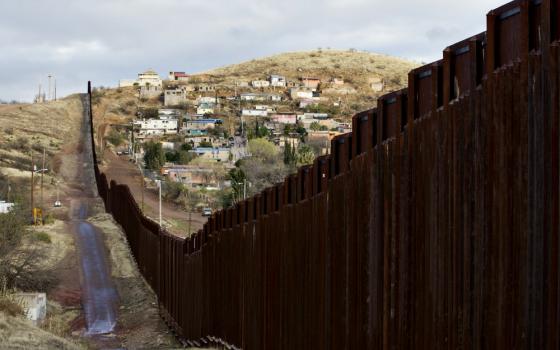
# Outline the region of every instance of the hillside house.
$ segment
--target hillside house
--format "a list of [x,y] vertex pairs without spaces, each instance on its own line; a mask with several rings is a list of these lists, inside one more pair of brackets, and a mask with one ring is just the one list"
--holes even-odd
[[265,101],[268,99],[268,95],[266,94],[248,93],[244,93],[239,96],[239,97],[241,100],[242,101]]
[[200,144],[204,142],[205,143],[209,143],[213,145],[211,146],[221,146],[221,144],[218,139],[211,137],[207,135],[203,135],[199,136],[193,136],[185,138],[185,143],[191,144],[192,148],[196,148],[200,147]]
[[159,118],[161,119],[147,119],[137,120],[133,122],[133,129],[135,133],[135,137],[140,139],[168,135],[177,134],[178,128],[178,120],[174,118],[164,117]]
[[277,114],[272,114],[270,117],[272,122],[282,124],[296,124],[297,122],[297,115],[294,113],[275,113]]
[[299,99],[312,99],[313,97],[313,91],[309,90],[310,89],[295,88],[291,88],[289,92],[290,93],[290,97],[294,100]]
[[177,106],[182,105],[187,103],[187,95],[185,90],[181,89],[173,89],[171,90],[165,90],[164,95],[164,105],[167,106]]
[[317,90],[321,82],[322,81],[318,78],[310,77],[303,77],[302,76],[301,81],[304,87],[313,90]]
[[214,113],[215,104],[203,103],[198,106],[197,107],[197,111],[196,113],[201,115],[212,114]]
[[242,116],[248,116],[263,117],[267,117],[268,115],[268,111],[266,110],[248,109],[243,109],[242,112]]
[[186,133],[188,133],[190,129],[191,130],[206,130],[210,128],[212,129],[213,128],[217,125],[223,124],[221,119],[200,119],[198,120],[189,120],[185,122]]
[[265,101],[267,100],[267,96],[266,94],[250,93],[244,93],[240,95],[240,99],[243,101]]
[[202,137],[208,135],[208,132],[205,128],[204,130],[200,129],[187,129],[186,127],[186,123],[183,124],[183,128],[185,131],[185,135],[188,137]]
[[299,108],[303,109],[309,106],[318,106],[318,101],[314,99],[302,99],[299,104]]
[[149,70],[143,73],[139,73],[138,76],[137,82],[139,86],[157,86],[161,88],[163,83],[162,80],[156,72],[152,70]]
[[298,81],[287,81],[286,87],[289,88],[297,88],[302,86],[300,82]]
[[196,86],[195,87],[195,91],[198,92],[214,92],[216,91],[216,87],[215,85],[207,84],[200,84]]
[[184,72],[169,72],[169,74],[168,79],[171,81],[183,81],[187,82],[189,81],[190,75],[189,75]]
[[329,118],[329,114],[325,113],[304,113],[303,115],[303,119],[311,119],[322,120],[327,119]]
[[194,153],[200,158],[205,160],[217,162],[226,162],[230,159],[231,152],[229,148],[199,148],[201,147],[195,149],[188,152]]
[[275,87],[286,87],[287,83],[286,79],[284,76],[276,75],[270,75],[269,78],[270,86]]
[[158,110],[158,116],[159,114],[160,118],[169,117],[178,117],[181,115],[182,111],[177,109],[167,108],[162,108]]
[[189,165],[175,165],[173,166],[167,166],[161,169],[161,174],[166,177],[171,181],[181,183],[191,187],[191,188],[208,186],[217,187],[219,184],[214,172],[211,168]]
[[162,94],[162,88],[158,86],[153,86],[149,85],[151,86],[140,86],[139,97],[142,98],[148,99],[160,97]]
[[255,88],[263,88],[270,87],[270,82],[265,80],[255,80],[251,82],[251,86]]
[[281,102],[283,99],[282,95],[276,94],[268,94],[266,97],[268,101],[277,102]]
[[214,97],[206,96],[202,97],[198,97],[197,100],[197,104],[205,104],[203,103],[210,104],[217,104],[218,102],[218,98]]
[[163,141],[162,143],[161,141],[162,149],[167,150],[174,150],[175,148],[175,144],[172,142]]

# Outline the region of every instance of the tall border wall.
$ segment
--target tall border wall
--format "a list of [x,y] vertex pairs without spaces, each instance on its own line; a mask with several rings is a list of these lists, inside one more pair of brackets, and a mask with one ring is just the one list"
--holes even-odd
[[507,4],[487,14],[487,31],[446,48],[442,59],[409,72],[409,88],[380,97],[376,108],[355,115],[352,132],[332,140],[332,155],[321,157],[278,184],[249,199],[213,215],[201,231],[186,240],[171,235],[141,213],[127,186],[108,181],[96,166],[96,180],[107,209],[123,227],[140,270],[158,296],[162,315],[180,338],[193,345],[227,345],[236,349],[559,349],[559,179],[559,78],[560,0],[527,0]]

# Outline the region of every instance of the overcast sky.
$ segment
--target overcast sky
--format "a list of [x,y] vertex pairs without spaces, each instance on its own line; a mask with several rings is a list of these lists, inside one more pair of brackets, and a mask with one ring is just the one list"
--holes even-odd
[[169,70],[196,72],[286,51],[312,50],[320,47],[342,49],[352,48],[393,55],[417,61],[429,62],[440,58],[442,49],[455,42],[485,30],[485,13],[506,1],[488,0],[453,1],[433,0],[419,1],[401,0],[149,0],[0,0],[0,99],[31,101],[40,83],[46,86],[49,72],[56,76],[59,96],[84,91],[87,80],[92,80],[96,86],[116,86],[119,79],[136,77],[139,72],[151,67],[164,76]]

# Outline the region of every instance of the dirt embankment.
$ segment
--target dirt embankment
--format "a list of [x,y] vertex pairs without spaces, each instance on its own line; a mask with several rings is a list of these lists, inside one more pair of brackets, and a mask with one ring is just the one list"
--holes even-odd
[[[21,349],[64,348],[105,348],[109,347],[146,348],[174,348],[178,345],[159,317],[156,299],[137,270],[121,230],[108,215],[104,215],[100,198],[85,198],[95,192],[95,185],[85,169],[91,167],[91,158],[84,144],[84,116],[80,96],[75,96],[59,103],[23,106],[11,106],[7,109],[0,109],[0,132],[5,132],[6,119],[17,118],[17,122],[11,123],[8,132],[13,140],[26,135],[30,140],[38,140],[43,144],[57,143],[46,150],[58,161],[59,169],[49,170],[44,191],[45,211],[57,218],[48,225],[32,228],[33,233],[49,238],[39,244],[44,245],[47,256],[44,262],[58,283],[50,290],[46,291],[49,302],[47,309],[47,318],[41,328],[35,327],[21,317],[8,316],[0,310],[0,348]],[[92,224],[98,227],[106,244],[109,268],[122,302],[118,314],[117,325],[114,333],[101,337],[86,337],[81,295],[79,253],[76,246],[71,218],[73,202],[84,200],[89,203]],[[28,124],[42,123],[41,118],[53,120],[60,124],[58,133],[54,128],[45,133],[45,127],[28,126]],[[55,179],[59,184],[62,208],[51,208],[56,188],[49,179]],[[27,194],[30,188],[28,179],[24,176],[19,183],[12,179],[12,187],[21,186]],[[17,171],[16,167],[3,163],[0,167],[1,173]],[[8,142],[1,138],[0,150],[14,154],[10,146],[3,148]]]

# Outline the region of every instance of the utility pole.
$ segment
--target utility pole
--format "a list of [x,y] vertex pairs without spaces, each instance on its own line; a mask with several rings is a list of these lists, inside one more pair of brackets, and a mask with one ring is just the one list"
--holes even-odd
[[33,154],[33,150],[31,153],[31,205],[33,222],[35,225],[35,218],[34,199],[34,167]]
[[42,165],[41,174],[41,182],[40,197],[40,201],[41,209],[42,211],[44,207],[43,186],[43,181],[45,166],[45,164],[46,150],[44,146],[43,153]]
[[48,82],[49,80],[48,87],[48,99],[50,100],[52,99],[51,86],[51,80],[52,76],[50,73],[48,76]]
[[54,101],[58,100],[57,99],[57,84],[56,79],[55,77],[54,84]]

